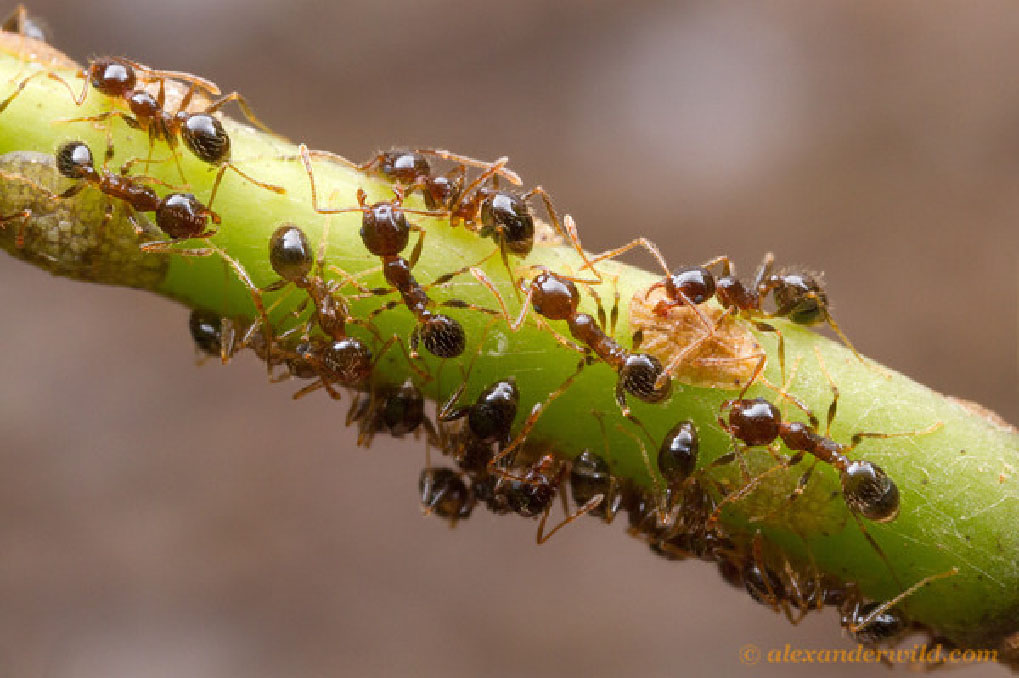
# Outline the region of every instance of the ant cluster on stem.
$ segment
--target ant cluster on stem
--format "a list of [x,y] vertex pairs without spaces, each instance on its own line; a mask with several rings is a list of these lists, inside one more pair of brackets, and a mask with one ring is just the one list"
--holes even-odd
[[[200,355],[226,362],[246,348],[266,363],[271,380],[308,380],[294,398],[322,389],[332,398],[350,400],[346,423],[357,426],[358,444],[369,445],[376,435],[425,437],[426,459],[417,490],[423,511],[457,525],[477,508],[539,520],[535,539],[539,544],[587,514],[609,524],[622,512],[630,532],[668,560],[694,558],[716,562],[723,578],[796,623],[811,610],[837,607],[847,628],[863,643],[892,641],[912,627],[902,605],[915,591],[955,572],[935,574],[906,585],[888,601],[866,600],[854,586],[789,557],[760,530],[728,528],[724,513],[755,493],[772,476],[805,466],[786,502],[791,504],[824,469],[838,480],[840,501],[897,583],[894,566],[866,525],[895,521],[902,497],[894,478],[856,452],[869,439],[922,435],[933,430],[855,434],[842,443],[830,433],[840,394],[819,353],[817,359],[833,394],[822,434],[819,418],[789,390],[785,341],[776,318],[803,326],[828,325],[859,361],[863,360],[832,316],[827,293],[816,277],[801,270],[778,270],[768,253],[750,283],[739,279],[728,256],[670,270],[657,245],[642,237],[594,256],[584,250],[574,218],[559,214],[548,191],[538,185],[527,190],[505,156],[489,162],[435,148],[382,150],[360,163],[301,144],[296,155],[281,160],[300,164],[310,193],[310,207],[326,224],[316,250],[305,223],[277,223],[263,249],[275,279],[258,281],[214,242],[219,229],[229,228],[230,214],[213,210],[215,198],[227,170],[269,194],[284,194],[286,189],[255,178],[233,160],[233,142],[217,115],[227,103],[236,102],[249,121],[266,131],[243,96],[187,72],[154,69],[123,57],[94,58],[70,83],[65,75],[41,66],[20,80],[0,105],[0,120],[32,83],[51,79],[66,88],[75,107],[100,96],[110,110],[61,120],[60,124],[111,127],[123,124],[146,137],[149,153],[112,170],[112,140],[98,168],[91,147],[70,134],[51,157],[29,161],[28,151],[0,157],[0,179],[21,188],[4,196],[0,224],[15,251],[34,251],[59,212],[91,192],[104,207],[84,223],[100,234],[126,221],[131,256],[163,265],[169,256],[219,256],[243,284],[257,313],[254,318],[224,318],[208,310],[192,311],[188,329]],[[543,393],[523,393],[513,373],[480,386],[470,377],[485,340],[464,328],[482,325],[512,334],[526,327],[549,335],[548,351],[578,367],[555,388]],[[593,411],[590,426],[601,428],[605,450],[586,449],[570,455],[533,433],[554,402],[575,387],[582,373],[597,364],[614,371],[611,395],[619,412]],[[684,416],[657,440],[630,404],[669,405],[679,384],[730,391],[714,415],[729,447],[703,456],[699,425]],[[430,225],[447,223],[495,246],[484,257],[420,283],[415,275]],[[607,314],[602,302],[614,280],[604,263],[640,247],[651,252],[664,276],[634,294],[627,315],[632,333],[626,346],[617,338],[620,293]],[[360,280],[380,269],[350,275],[327,256],[329,219],[343,213],[359,213],[363,257],[380,265],[383,287],[370,287]],[[372,201],[363,187],[352,195],[324,194],[316,178],[316,162],[335,165],[391,187],[390,198]],[[580,263],[575,271],[525,263],[540,244],[537,207]],[[613,472],[609,426],[630,438],[647,474],[644,484]],[[189,192],[180,146],[217,172],[207,199]],[[148,175],[156,148],[169,152],[182,184],[173,186]],[[457,280],[486,293],[494,308],[434,294]],[[411,376],[397,384],[378,365],[397,349]],[[764,378],[770,357],[757,339],[774,336],[781,386]],[[408,336],[380,329],[382,314],[401,314],[413,327]],[[35,39],[36,25],[22,10],[2,27]],[[460,380],[450,391],[440,388],[437,375],[447,364],[460,367]],[[763,471],[751,471],[747,458],[764,450],[775,462]],[[740,478],[734,487],[717,479],[720,469]],[[372,299],[380,302],[367,313],[354,313],[355,306]],[[431,449],[450,459],[449,466],[432,465]],[[432,416],[427,413],[426,384],[437,401]],[[168,103],[170,90],[183,92],[175,106]],[[419,197],[425,209],[406,206]],[[463,322],[477,313],[485,322]]]

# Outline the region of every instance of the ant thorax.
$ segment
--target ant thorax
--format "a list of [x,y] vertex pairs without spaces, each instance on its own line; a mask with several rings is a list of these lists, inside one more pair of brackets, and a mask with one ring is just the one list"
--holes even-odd
[[633,331],[641,334],[640,349],[654,356],[668,367],[681,356],[680,360],[671,370],[671,376],[686,385],[710,388],[739,389],[752,379],[764,354],[756,339],[744,323],[714,304],[703,304],[696,307],[714,328],[713,332],[707,329],[701,317],[691,306],[678,305],[663,310],[659,303],[668,301],[666,289],[660,287],[648,293],[647,288],[639,289],[631,299],[629,321]]

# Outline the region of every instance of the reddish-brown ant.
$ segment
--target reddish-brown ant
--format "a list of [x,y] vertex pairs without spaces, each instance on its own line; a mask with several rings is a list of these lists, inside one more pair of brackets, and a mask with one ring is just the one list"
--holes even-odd
[[[221,93],[215,84],[197,76],[176,71],[157,71],[123,58],[107,57],[91,61],[84,76],[85,82],[81,93],[73,98],[78,106],[83,104],[90,84],[104,95],[124,99],[130,111],[108,111],[96,115],[69,119],[63,122],[97,122],[118,116],[132,128],[147,131],[150,143],[150,154],[155,141],[162,140],[169,146],[181,177],[185,181],[176,150],[178,139],[201,161],[219,168],[212,190],[210,201],[214,198],[225,171],[229,169],[255,185],[279,194],[286,193],[282,187],[258,181],[231,163],[231,140],[221,122],[213,114],[231,101],[236,101],[249,121],[268,133],[268,128],[255,117],[245,98],[236,92],[221,96],[210,103],[200,112],[187,111],[199,87],[214,96]],[[187,82],[187,88],[175,112],[166,110],[166,82],[169,78]],[[155,95],[139,85],[139,79],[158,82],[158,89]]]
[[[384,278],[401,296],[401,302],[391,302],[372,312],[369,319],[382,312],[394,308],[402,302],[418,320],[410,338],[412,354],[416,353],[417,345],[422,344],[432,354],[441,358],[452,358],[461,355],[466,345],[466,336],[460,323],[449,316],[433,312],[430,308],[434,303],[428,296],[427,289],[414,278],[412,271],[422,252],[424,231],[408,222],[405,213],[435,215],[431,212],[402,208],[402,194],[398,188],[394,200],[367,204],[367,194],[359,188],[357,197],[359,206],[350,208],[325,208],[318,205],[317,192],[307,151],[302,145],[302,157],[311,182],[312,202],[314,211],[326,215],[357,211],[363,213],[361,233],[362,241],[371,254],[381,258]],[[399,254],[408,246],[411,230],[418,230],[420,234],[409,261]],[[447,300],[442,305],[458,308],[470,308],[487,311],[456,300]],[[443,284],[463,270],[442,276],[428,287]],[[388,289],[371,293],[389,293]]]
[[[61,145],[56,154],[57,169],[64,177],[81,180],[58,196],[62,198],[73,197],[87,185],[91,185],[103,193],[121,201],[137,212],[154,212],[157,225],[171,240],[144,243],[140,246],[142,250],[150,252],[169,252],[199,256],[211,254],[213,249],[177,250],[168,247],[180,240],[209,238],[216,233],[208,228],[209,220],[216,224],[220,223],[219,216],[190,193],[173,193],[161,198],[150,188],[139,182],[137,178],[113,173],[103,169],[96,169],[91,151],[87,145],[80,141],[72,141]],[[140,235],[144,231],[131,213],[126,216]],[[111,214],[112,207],[108,207],[107,216]]]

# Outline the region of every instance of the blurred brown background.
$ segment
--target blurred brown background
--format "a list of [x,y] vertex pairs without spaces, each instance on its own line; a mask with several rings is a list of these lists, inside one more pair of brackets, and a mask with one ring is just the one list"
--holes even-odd
[[[357,158],[399,143],[443,146],[486,159],[507,153],[528,182],[544,184],[580,224],[587,247],[598,251],[640,232],[658,242],[672,263],[701,261],[725,251],[749,273],[765,251],[825,271],[837,319],[862,351],[945,392],[979,401],[1017,421],[1017,244],[1019,229],[1019,10],[1015,3],[863,2],[418,2],[275,3],[264,0],[80,3],[52,0],[31,6],[50,23],[56,44],[75,57],[121,53],[158,67],[193,71],[246,94],[261,117],[284,135]],[[532,522],[479,515],[454,530],[419,515],[415,491],[423,446],[380,441],[370,450],[355,449],[340,407],[321,396],[291,403],[289,385],[269,387],[253,361],[195,369],[184,309],[148,295],[69,283],[4,258],[0,277],[7,305],[0,400],[0,676],[91,676],[562,675],[696,676],[711,668],[740,676],[739,646],[848,647],[831,615],[813,616],[796,629],[720,581],[710,566],[661,562],[615,527],[584,521],[538,549]],[[757,667],[755,673],[805,674],[817,667]],[[872,672],[871,667],[835,666],[826,675]],[[1003,675],[998,667],[983,667],[966,675]]]

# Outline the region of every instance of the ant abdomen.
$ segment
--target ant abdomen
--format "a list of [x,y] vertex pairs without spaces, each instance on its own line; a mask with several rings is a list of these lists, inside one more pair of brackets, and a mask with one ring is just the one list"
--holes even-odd
[[619,373],[620,384],[626,392],[647,403],[658,403],[667,399],[671,392],[671,380],[660,387],[655,386],[663,371],[663,367],[658,359],[648,354],[640,353],[626,355]]
[[816,279],[805,274],[794,273],[779,276],[776,285],[773,290],[774,299],[779,308],[787,310],[787,316],[792,322],[803,325],[814,325],[822,323],[828,320],[827,308],[828,304],[827,296]]
[[212,115],[201,113],[193,114],[182,112],[177,114],[181,121],[180,131],[182,139],[190,151],[199,159],[209,164],[219,164],[229,159],[231,144],[230,139],[221,122]]
[[496,191],[482,202],[480,214],[483,228],[479,232],[480,237],[491,237],[502,244],[509,253],[520,255],[528,255],[533,248],[534,232],[534,222],[525,202],[518,195],[504,191]]
[[850,461],[844,472],[841,473],[841,482],[845,500],[850,509],[875,522],[890,522],[898,516],[900,502],[899,490],[895,482],[877,465],[865,460]]
[[429,352],[437,357],[447,359],[456,357],[462,354],[466,346],[466,334],[461,324],[456,320],[443,314],[431,314],[422,320],[420,324],[416,326],[411,338],[412,349],[414,348],[419,340]]

